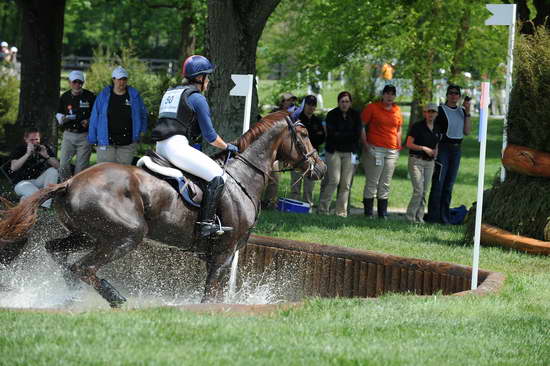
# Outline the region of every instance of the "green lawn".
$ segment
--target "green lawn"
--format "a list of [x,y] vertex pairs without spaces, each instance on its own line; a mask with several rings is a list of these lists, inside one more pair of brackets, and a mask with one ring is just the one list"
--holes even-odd
[[[303,307],[264,315],[200,314],[166,308],[125,311],[90,311],[82,313],[56,313],[0,310],[0,365],[216,365],[223,364],[258,365],[549,365],[550,359],[550,259],[497,248],[481,247],[480,268],[503,272],[507,278],[501,293],[482,297],[418,296],[389,294],[373,300],[308,298]],[[286,214],[264,211],[254,233],[372,250],[398,255],[471,265],[472,246],[463,242],[463,228],[458,226],[413,225],[401,220],[367,220],[360,215],[344,218],[313,215]],[[453,205],[475,201],[478,145],[472,137],[465,142],[463,162],[455,190]],[[391,202],[393,207],[405,207],[410,193],[410,184],[405,176],[406,158],[403,152],[394,182]],[[498,122],[491,125],[486,181],[490,182],[497,173],[500,129]],[[363,177],[357,176],[353,191],[353,204],[360,205]],[[281,192],[289,185],[281,184]]]

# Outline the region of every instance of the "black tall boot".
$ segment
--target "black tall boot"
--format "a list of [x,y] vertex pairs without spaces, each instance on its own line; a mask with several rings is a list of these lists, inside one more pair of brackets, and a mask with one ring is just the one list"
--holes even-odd
[[363,198],[364,210],[364,215],[368,217],[372,217],[373,215],[373,210],[374,198],[365,198],[364,200]]
[[230,231],[234,229],[230,227],[224,227],[216,222],[216,212],[218,201],[224,188],[224,181],[222,177],[218,176],[208,182],[203,198],[201,208],[199,226],[200,224],[200,235],[203,237],[207,237],[213,234],[221,235],[226,231]]
[[388,200],[386,199],[378,199],[377,202],[377,210],[379,219],[387,219],[388,213],[387,214]]

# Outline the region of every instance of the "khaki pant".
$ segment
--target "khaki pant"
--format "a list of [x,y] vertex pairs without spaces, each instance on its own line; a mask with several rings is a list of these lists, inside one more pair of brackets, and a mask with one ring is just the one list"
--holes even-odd
[[136,153],[137,149],[137,143],[132,143],[132,144],[121,146],[116,145],[100,146],[97,147],[97,163],[107,162],[111,162],[129,165],[131,164]]
[[[40,189],[46,187],[50,184],[54,184],[58,183],[58,169],[51,167],[46,170],[38,177],[36,179],[28,180],[24,180],[19,182],[14,186],[14,190],[17,195],[21,197],[20,200],[23,201],[31,195],[36,192]],[[50,208],[53,199],[49,199],[42,204],[43,207]]]
[[[278,197],[278,188],[280,177],[280,172],[272,172],[266,188],[263,195],[262,204],[262,208],[267,209],[272,209],[276,208],[277,201]],[[273,165],[273,170],[279,170],[279,165],[276,160]]]
[[338,186],[338,192],[335,212],[337,216],[347,217],[347,211],[348,199],[352,175],[353,173],[352,156],[351,152],[337,152],[331,153],[326,152],[326,162],[328,170],[328,180],[326,185],[322,192],[320,199],[318,212],[322,214],[327,214],[329,213],[332,197]]
[[[312,207],[313,205],[313,192],[315,184],[315,181],[310,179],[305,176],[301,179],[300,179],[303,174],[302,172],[291,171],[291,191],[290,198],[296,200],[301,200],[307,203]],[[301,190],[303,185],[303,195],[300,197]]]
[[408,169],[413,189],[413,193],[407,209],[406,216],[409,221],[423,223],[423,220],[426,203],[426,198],[425,198],[429,185],[431,181],[434,169],[434,161],[428,161],[409,154],[408,165]]
[[61,147],[60,166],[59,172],[62,180],[63,181],[71,177],[71,170],[70,163],[73,157],[76,155],[75,168],[74,174],[76,174],[88,167],[91,153],[91,146],[87,140],[87,133],[78,133],[67,131],[63,132],[63,138]]
[[399,150],[373,146],[369,144],[364,152],[362,160],[366,179],[363,195],[365,199],[377,198],[378,199],[389,199],[390,185],[395,168],[399,155]]

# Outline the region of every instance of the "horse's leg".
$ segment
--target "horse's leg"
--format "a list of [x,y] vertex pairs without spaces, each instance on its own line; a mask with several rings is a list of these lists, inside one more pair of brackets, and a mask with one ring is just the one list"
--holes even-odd
[[120,243],[116,246],[105,241],[97,242],[96,246],[93,250],[71,266],[70,270],[83,281],[91,286],[107,301],[111,307],[115,308],[120,307],[123,303],[127,301],[125,297],[120,294],[107,280],[98,278],[96,272],[103,266],[124,256],[131,251],[136,248],[143,239],[143,235],[137,236],[130,236],[120,239]]
[[68,237],[48,241],[45,246],[46,249],[54,261],[63,268],[63,277],[69,289],[74,290],[78,289],[79,279],[74,273],[69,270],[68,257],[71,253],[93,248],[95,243],[87,236],[81,233],[71,233]]
[[223,301],[224,289],[227,283],[227,274],[235,252],[230,253],[226,253],[213,256],[207,259],[206,263],[207,267],[207,275],[204,295],[201,302],[206,303],[219,302]]

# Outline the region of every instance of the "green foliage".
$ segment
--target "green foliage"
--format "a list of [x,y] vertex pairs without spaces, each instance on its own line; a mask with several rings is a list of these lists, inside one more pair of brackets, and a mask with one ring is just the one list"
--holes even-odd
[[0,135],[4,135],[4,126],[7,124],[11,124],[15,123],[17,117],[19,101],[19,86],[20,82],[18,78],[6,70],[6,68],[0,66]]
[[123,48],[120,54],[116,54],[105,48],[99,48],[94,51],[94,60],[87,74],[86,81],[86,88],[98,94],[104,87],[112,84],[112,79],[111,75],[112,71],[117,65],[121,65],[128,71],[129,77],[128,84],[137,89],[142,97],[150,115],[156,116],[163,93],[171,85],[175,85],[178,81],[165,75],[153,73],[149,71],[147,65],[136,57],[132,48]]
[[548,119],[550,100],[550,54],[550,32],[541,26],[533,36],[521,36],[517,41],[516,51],[513,88],[509,107],[508,124],[508,133],[510,143],[521,145],[544,151],[550,152],[550,123]]

